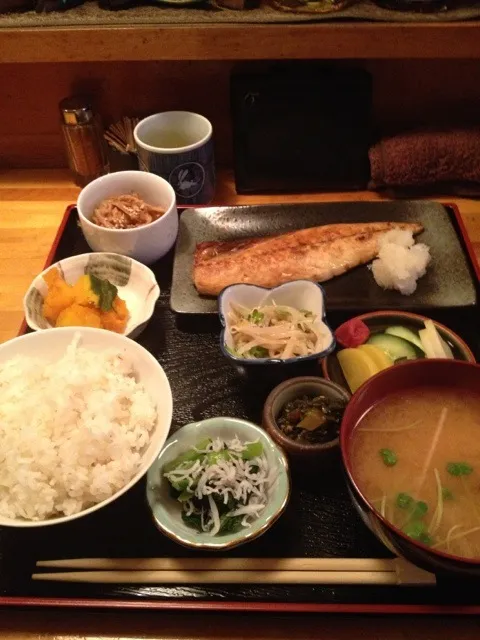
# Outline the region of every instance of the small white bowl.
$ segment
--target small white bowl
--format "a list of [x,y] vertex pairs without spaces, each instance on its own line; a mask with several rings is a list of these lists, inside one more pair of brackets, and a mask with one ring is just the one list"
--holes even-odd
[[[218,299],[219,315],[223,328],[220,337],[220,345],[224,355],[239,364],[246,365],[275,364],[291,364],[324,357],[334,350],[336,344],[334,335],[325,320],[324,290],[319,284],[305,280],[295,280],[271,289],[267,289],[259,286],[246,284],[236,284],[226,287],[220,294]],[[230,329],[229,310],[231,304],[235,303],[251,309],[270,304],[273,300],[278,305],[290,306],[299,309],[306,309],[316,315],[318,323],[322,322],[327,328],[330,335],[330,341],[323,351],[306,356],[301,356],[285,359],[257,358],[253,359],[237,357],[229,351],[234,345]]]
[[36,331],[52,328],[52,326],[45,318],[42,311],[44,297],[49,289],[43,277],[53,266],[59,269],[68,284],[73,284],[83,275],[89,273],[108,280],[118,288],[118,295],[125,301],[130,315],[124,334],[132,338],[137,337],[146,326],[153,313],[155,306],[160,294],[160,289],[153,273],[149,268],[138,262],[122,255],[107,253],[90,253],[71,257],[54,264],[36,277],[30,286],[23,300],[23,304],[26,321],[29,327]]
[[[178,217],[175,194],[171,185],[164,179],[154,174],[141,171],[122,171],[105,175],[89,183],[81,192],[78,198],[77,205],[80,224],[87,242],[93,251],[118,253],[135,259],[145,264],[151,264],[166,254],[175,243],[178,231]],[[95,209],[106,198],[130,193],[136,192],[143,200],[151,205],[163,207],[166,211],[161,217],[151,223],[130,229],[114,229],[102,227],[90,221]]]
[[122,352],[134,366],[137,380],[143,384],[146,390],[157,404],[157,422],[151,435],[149,444],[142,454],[140,465],[136,474],[126,485],[107,499],[73,515],[53,518],[47,520],[35,521],[0,517],[0,526],[35,528],[69,522],[92,513],[113,502],[135,485],[146,473],[151,465],[157,458],[165,443],[171,426],[173,404],[171,388],[167,377],[161,365],[147,350],[132,340],[119,334],[101,329],[65,327],[27,334],[8,341],[0,345],[0,367],[7,361],[18,356],[33,356],[50,360],[62,357],[76,335],[80,334],[82,347],[94,352],[101,352],[107,349],[114,349]]

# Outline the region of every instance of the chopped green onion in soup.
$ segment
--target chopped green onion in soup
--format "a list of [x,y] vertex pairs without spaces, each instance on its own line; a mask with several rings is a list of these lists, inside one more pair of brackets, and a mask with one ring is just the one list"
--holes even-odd
[[480,390],[473,389],[467,392],[446,383],[438,386],[420,386],[402,389],[392,393],[378,402],[362,416],[352,435],[351,463],[353,476],[361,492],[382,516],[411,539],[441,552],[464,558],[480,559],[480,483],[478,479],[478,461],[480,457],[480,442],[478,435],[480,408]]

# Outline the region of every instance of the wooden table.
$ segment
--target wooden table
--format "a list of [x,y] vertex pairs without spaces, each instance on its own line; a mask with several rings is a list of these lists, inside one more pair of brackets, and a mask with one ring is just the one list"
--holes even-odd
[[[36,611],[0,610],[0,639],[9,640],[97,640],[105,638],[203,639],[208,640],[230,639],[269,640],[284,638],[330,640],[429,640],[477,640],[480,636],[480,620],[471,618],[427,618],[404,616],[396,618],[357,616],[325,616],[315,615],[293,616],[280,615],[200,614],[129,612],[120,613],[76,611]],[[31,280],[41,270],[66,206],[75,201],[78,191],[65,171],[3,171],[0,176],[0,342],[12,338],[17,334],[22,318],[22,297]],[[379,200],[379,195],[368,193],[330,194],[311,194],[299,196],[236,196],[230,173],[221,173],[217,199],[217,204],[252,203],[291,201]],[[479,259],[480,255],[480,202],[467,199],[438,198],[443,201],[457,203]]]

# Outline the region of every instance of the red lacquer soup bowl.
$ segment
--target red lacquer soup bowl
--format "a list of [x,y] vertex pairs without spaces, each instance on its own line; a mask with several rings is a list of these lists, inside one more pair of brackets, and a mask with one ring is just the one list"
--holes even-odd
[[[340,443],[342,458],[346,471],[348,488],[353,502],[363,521],[380,540],[394,553],[403,557],[424,569],[437,573],[449,572],[473,574],[480,577],[480,558],[465,558],[440,551],[409,536],[393,525],[378,512],[364,495],[357,482],[352,464],[352,444],[354,440],[354,430],[364,415],[378,403],[397,393],[421,387],[432,387],[458,390],[463,394],[480,394],[480,365],[466,362],[451,360],[424,359],[404,363],[387,369],[366,381],[352,397],[343,417],[340,433]],[[480,415],[478,436],[480,439]]]

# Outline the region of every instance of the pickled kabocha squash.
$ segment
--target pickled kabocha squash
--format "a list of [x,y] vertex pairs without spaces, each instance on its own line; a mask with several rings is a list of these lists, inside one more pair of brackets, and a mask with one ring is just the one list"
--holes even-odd
[[107,280],[101,279],[92,274],[86,274],[80,277],[75,284],[71,285],[66,282],[59,270],[55,267],[49,270],[43,277],[48,287],[48,291],[43,301],[43,313],[46,320],[54,327],[81,326],[106,329],[119,333],[124,333],[128,322],[129,314],[125,301],[119,297],[117,287]]

